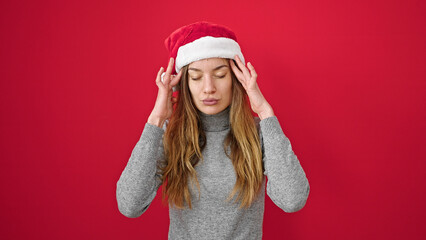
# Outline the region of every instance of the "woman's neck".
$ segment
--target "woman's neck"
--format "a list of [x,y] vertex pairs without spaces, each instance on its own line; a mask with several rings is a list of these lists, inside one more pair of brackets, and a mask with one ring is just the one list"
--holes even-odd
[[223,131],[230,128],[230,123],[229,117],[230,111],[230,105],[222,111],[216,114],[211,115],[198,111],[200,118],[202,127],[204,131],[209,132],[216,132]]

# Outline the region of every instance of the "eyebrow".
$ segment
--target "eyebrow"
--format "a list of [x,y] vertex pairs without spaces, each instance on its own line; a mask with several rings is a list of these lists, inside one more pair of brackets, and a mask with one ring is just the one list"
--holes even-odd
[[[215,71],[219,69],[224,67],[228,67],[228,65],[222,65],[220,66],[219,66],[213,69],[213,71]],[[188,70],[198,71],[201,72],[201,70],[196,68],[189,68]]]

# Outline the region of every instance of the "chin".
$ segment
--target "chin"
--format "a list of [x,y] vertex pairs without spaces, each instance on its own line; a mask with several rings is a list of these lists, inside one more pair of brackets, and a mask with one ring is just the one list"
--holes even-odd
[[209,115],[213,115],[219,113],[225,109],[227,107],[221,106],[202,106],[199,110],[204,113]]

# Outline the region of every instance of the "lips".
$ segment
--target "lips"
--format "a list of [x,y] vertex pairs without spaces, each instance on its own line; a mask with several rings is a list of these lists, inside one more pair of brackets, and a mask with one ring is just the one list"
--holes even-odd
[[211,98],[207,98],[209,99],[204,99],[203,102],[205,105],[213,105],[217,104],[218,100],[219,99]]

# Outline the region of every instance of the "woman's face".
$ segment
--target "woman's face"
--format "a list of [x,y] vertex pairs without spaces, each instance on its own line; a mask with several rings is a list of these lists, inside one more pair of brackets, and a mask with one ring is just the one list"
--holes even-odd
[[198,110],[206,114],[212,115],[220,112],[230,105],[232,98],[232,84],[231,71],[228,60],[223,58],[209,58],[190,63],[188,67],[188,84],[193,101]]

